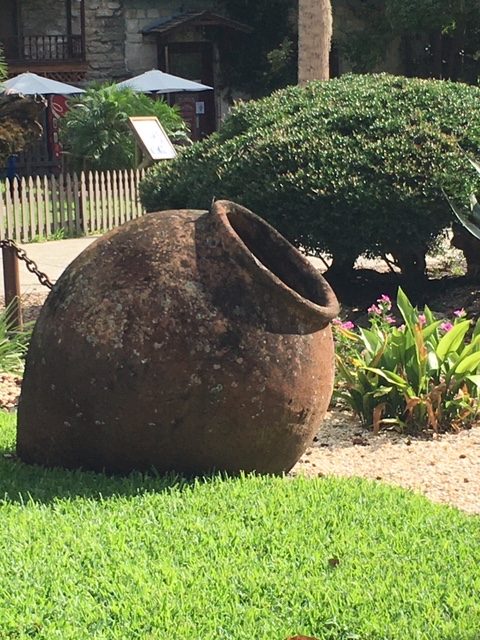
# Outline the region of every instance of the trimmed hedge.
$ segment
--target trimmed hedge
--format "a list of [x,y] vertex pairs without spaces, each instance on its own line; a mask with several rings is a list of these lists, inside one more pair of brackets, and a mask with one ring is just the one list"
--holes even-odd
[[281,90],[262,100],[241,103],[233,109],[218,133],[182,152],[175,161],[158,165],[150,171],[141,187],[142,201],[149,211],[173,208],[208,208],[213,198],[228,198],[242,204],[268,220],[293,242],[314,253],[324,251],[334,257],[334,270],[341,271],[351,267],[356,257],[363,253],[373,256],[392,253],[407,274],[424,271],[424,255],[452,218],[441,189],[464,200],[474,189],[476,177],[463,152],[478,155],[480,148],[480,89],[458,83],[382,75],[348,75],[325,82],[314,82],[302,88],[295,86]]

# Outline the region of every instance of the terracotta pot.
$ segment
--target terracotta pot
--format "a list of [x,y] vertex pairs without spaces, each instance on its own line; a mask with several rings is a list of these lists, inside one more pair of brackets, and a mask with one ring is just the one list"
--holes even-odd
[[301,254],[263,220],[242,207],[226,201],[217,201],[210,212],[186,210],[148,214],[108,233],[87,248],[65,271],[48,297],[35,328],[28,356],[18,414],[18,454],[24,461],[46,465],[123,472],[155,468],[160,472],[174,470],[190,474],[216,470],[273,473],[286,472],[295,464],[318,429],[331,397],[334,371],[333,343],[329,322],[338,312],[338,302],[328,284]]

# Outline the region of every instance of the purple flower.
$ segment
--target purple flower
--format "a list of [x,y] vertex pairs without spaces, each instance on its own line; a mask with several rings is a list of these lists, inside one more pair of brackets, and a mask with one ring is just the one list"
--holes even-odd
[[426,325],[427,321],[425,314],[419,314],[418,317],[418,322],[421,328],[422,327]]
[[441,323],[440,328],[443,332],[447,333],[448,332],[453,328],[453,324],[451,322],[447,321]]
[[460,309],[458,309],[453,312],[454,315],[458,318],[462,318],[466,316],[466,312],[464,308]]
[[381,315],[382,312],[379,306],[378,306],[374,304],[373,305],[369,307],[367,311],[368,311],[369,314]]
[[341,325],[342,328],[348,330],[353,330],[355,327],[354,323],[350,321],[345,321],[347,322],[343,322]]

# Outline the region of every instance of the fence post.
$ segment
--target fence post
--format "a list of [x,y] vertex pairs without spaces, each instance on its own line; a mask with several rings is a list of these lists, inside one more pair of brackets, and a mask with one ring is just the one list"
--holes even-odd
[[2,253],[4,282],[5,304],[5,308],[10,308],[11,312],[8,315],[7,321],[10,329],[18,329],[22,327],[23,323],[20,294],[19,261],[14,247],[8,247],[2,246]]

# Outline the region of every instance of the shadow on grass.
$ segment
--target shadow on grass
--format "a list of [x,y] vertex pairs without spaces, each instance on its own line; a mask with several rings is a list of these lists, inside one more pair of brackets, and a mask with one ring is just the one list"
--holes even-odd
[[215,473],[195,478],[189,478],[173,473],[160,475],[153,469],[148,473],[133,472],[127,475],[117,475],[79,470],[69,470],[58,468],[45,468],[38,465],[25,464],[15,456],[14,451],[0,448],[0,502],[12,504],[24,504],[30,501],[43,504],[49,504],[60,499],[86,498],[100,501],[107,498],[140,496],[145,494],[183,490],[194,486],[196,482],[210,482],[220,477],[225,478],[225,474]]

